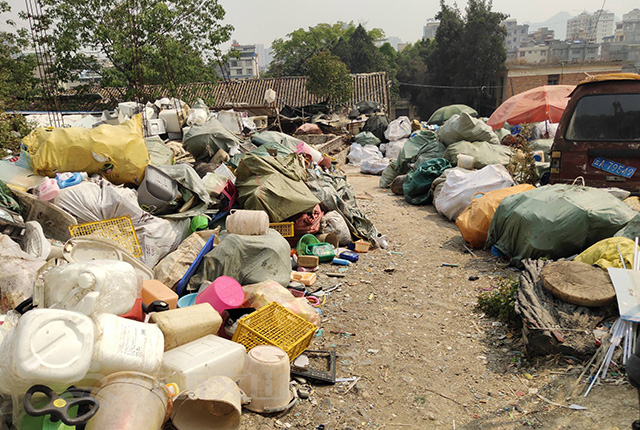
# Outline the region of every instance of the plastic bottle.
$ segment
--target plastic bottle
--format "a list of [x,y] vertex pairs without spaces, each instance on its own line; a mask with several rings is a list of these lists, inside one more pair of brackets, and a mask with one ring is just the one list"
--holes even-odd
[[40,200],[45,201],[50,201],[56,198],[60,192],[60,188],[56,179],[50,178],[45,178],[38,187],[38,196]]

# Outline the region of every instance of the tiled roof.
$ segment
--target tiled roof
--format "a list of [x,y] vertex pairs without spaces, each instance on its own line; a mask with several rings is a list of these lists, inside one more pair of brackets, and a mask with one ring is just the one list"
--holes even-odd
[[[307,77],[284,77],[282,78],[270,78],[222,81],[216,84],[198,83],[179,86],[174,94],[170,94],[168,90],[159,86],[146,86],[145,91],[148,95],[149,99],[175,96],[190,104],[200,97],[212,108],[228,108],[230,104],[235,104],[253,106],[265,106],[264,94],[270,88],[276,92],[277,98],[275,104],[280,110],[286,105],[295,107],[311,105],[323,101],[306,90]],[[361,101],[372,101],[377,102],[389,113],[389,97],[387,77],[385,72],[352,75],[354,90],[349,105],[354,105]],[[112,100],[123,101],[123,91],[119,88],[106,88],[96,87],[89,90]]]

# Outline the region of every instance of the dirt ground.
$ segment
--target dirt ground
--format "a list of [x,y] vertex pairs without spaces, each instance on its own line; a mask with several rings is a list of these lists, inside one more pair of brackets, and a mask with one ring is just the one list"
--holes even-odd
[[[511,429],[521,428],[548,429],[628,429],[639,415],[636,391],[626,383],[597,385],[587,398],[583,398],[584,383],[570,401],[565,401],[566,395],[582,370],[582,364],[569,357],[527,358],[520,333],[478,312],[475,308],[478,291],[489,288],[501,277],[517,277],[519,272],[496,267],[496,259],[485,251],[466,252],[457,227],[437,213],[433,206],[413,207],[400,197],[378,187],[378,177],[359,174],[357,169],[345,167],[359,203],[380,231],[388,236],[389,248],[362,254],[359,262],[350,266],[344,278],[330,278],[321,272],[317,285],[327,287],[341,283],[340,288],[329,295],[322,307],[322,327],[310,348],[337,352],[337,377],[358,379],[354,382],[339,382],[332,386],[312,384],[311,395],[285,414],[267,417],[244,411],[241,429],[261,430],[282,428],[319,429]],[[541,397],[561,405],[579,404],[587,410],[572,410],[546,403]],[[336,271],[336,266],[323,265],[320,272]],[[443,263],[456,264],[460,267],[445,267]],[[479,276],[477,281],[469,280],[470,276]]]

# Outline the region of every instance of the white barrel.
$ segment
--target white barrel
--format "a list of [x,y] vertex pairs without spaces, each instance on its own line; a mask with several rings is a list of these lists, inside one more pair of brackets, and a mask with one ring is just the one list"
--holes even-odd
[[464,154],[458,154],[457,157],[457,166],[466,169],[472,170],[474,166],[475,158],[471,156]]
[[230,233],[244,235],[267,235],[269,228],[269,218],[266,212],[258,210],[232,210],[226,221],[226,228]]

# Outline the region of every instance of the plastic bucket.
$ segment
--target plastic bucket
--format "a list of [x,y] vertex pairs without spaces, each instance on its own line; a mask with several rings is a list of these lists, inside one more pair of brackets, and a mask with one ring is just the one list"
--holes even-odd
[[205,303],[209,303],[214,309],[220,313],[227,309],[239,308],[245,300],[244,292],[239,282],[231,277],[225,276],[221,276],[216,279],[203,290],[196,295],[195,304]]
[[185,396],[181,396],[176,399],[172,415],[172,423],[179,430],[206,430],[210,429],[229,430],[236,430],[240,427],[241,407],[241,396],[240,391],[234,381],[224,376],[216,376],[207,380]]
[[226,220],[226,227],[229,233],[244,235],[267,235],[269,228],[269,218],[266,212],[259,210],[232,210]]
[[93,395],[100,405],[98,412],[86,425],[86,430],[159,430],[168,418],[171,411],[172,404],[171,395],[168,389],[155,378],[146,374],[137,372],[117,372],[102,379],[94,390]]
[[267,345],[259,345],[250,350],[245,360],[242,378],[238,386],[251,398],[251,402],[244,407],[255,412],[273,413],[285,410],[291,402],[293,396],[289,388],[290,362],[287,353],[278,347]]
[[178,299],[177,304],[177,308],[182,308],[194,305],[195,303],[196,297],[199,293],[192,293],[184,296]]

